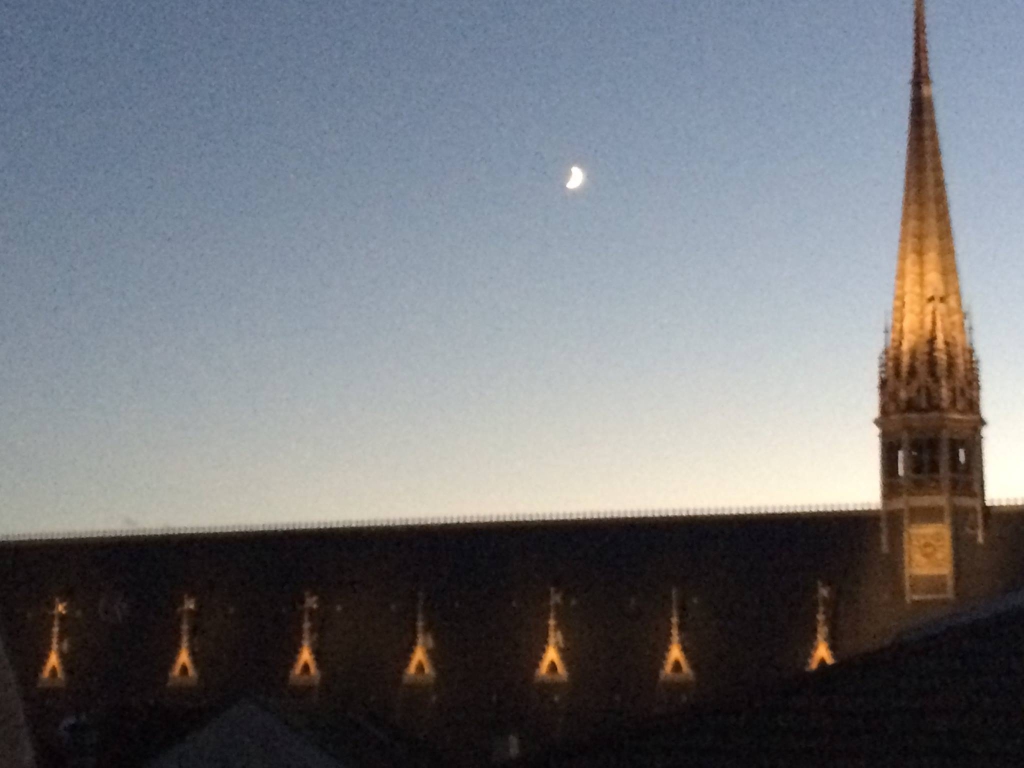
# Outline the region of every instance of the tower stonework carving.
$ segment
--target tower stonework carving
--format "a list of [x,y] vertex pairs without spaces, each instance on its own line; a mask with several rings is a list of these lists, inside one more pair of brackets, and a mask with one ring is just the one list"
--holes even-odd
[[893,530],[902,532],[904,594],[907,601],[949,599],[956,595],[956,532],[958,524],[969,526],[978,544],[984,541],[984,507],[979,372],[963,309],[933,102],[927,47],[924,0],[915,0],[913,70],[903,205],[891,328],[880,360],[878,425],[881,447],[882,547],[888,551]]

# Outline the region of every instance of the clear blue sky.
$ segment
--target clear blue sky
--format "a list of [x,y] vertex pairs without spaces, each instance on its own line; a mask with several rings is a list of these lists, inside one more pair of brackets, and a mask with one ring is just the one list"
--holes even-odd
[[[587,2],[556,0],[220,0],[168,3],[86,0],[4,0],[0,50],[0,528],[5,531],[691,506],[874,501],[877,497],[876,362],[892,291],[899,222],[912,41],[910,0],[764,0]],[[932,71],[965,302],[972,309],[982,370],[989,496],[1024,495],[1023,151],[1024,6],[1017,0],[929,0]],[[590,181],[578,195],[562,188],[571,164],[584,166]]]

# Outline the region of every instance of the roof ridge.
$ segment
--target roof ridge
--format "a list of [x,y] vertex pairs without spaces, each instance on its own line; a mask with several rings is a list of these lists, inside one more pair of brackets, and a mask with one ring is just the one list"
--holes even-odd
[[296,532],[369,528],[437,528],[464,525],[590,521],[622,521],[679,518],[714,517],[743,517],[785,515],[851,514],[877,512],[880,508],[878,502],[850,503],[702,507],[685,507],[585,510],[568,510],[496,514],[431,516],[372,519],[332,520],[273,523],[211,525],[207,526],[162,526],[143,528],[47,531],[0,534],[0,543],[84,539],[168,537],[213,534]]
[[[14,533],[0,533],[0,544],[6,543],[127,538],[158,538],[180,536],[221,535],[256,533],[276,533],[389,528],[437,528],[471,525],[518,523],[628,521],[677,518],[752,517],[878,513],[881,508],[879,502],[847,503],[702,507],[682,507],[588,510],[569,510],[517,513],[386,518],[357,518],[350,520],[311,520],[287,523],[230,524],[201,526],[161,526],[146,528],[41,531]],[[1009,497],[988,501],[985,506],[991,512],[1024,510],[1024,497]]]

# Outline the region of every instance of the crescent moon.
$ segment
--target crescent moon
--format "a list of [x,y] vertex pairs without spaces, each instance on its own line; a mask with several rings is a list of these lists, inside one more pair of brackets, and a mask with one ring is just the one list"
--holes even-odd
[[570,171],[570,176],[565,186],[567,189],[572,190],[578,189],[583,183],[585,179],[585,175],[581,168],[573,166]]

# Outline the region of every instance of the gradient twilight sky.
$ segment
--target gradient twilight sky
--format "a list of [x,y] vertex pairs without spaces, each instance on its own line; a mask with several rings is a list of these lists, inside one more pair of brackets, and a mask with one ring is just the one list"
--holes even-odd
[[[876,364],[891,298],[899,224],[912,42],[911,0],[707,0],[592,2],[553,0],[212,0],[163,4],[114,0],[4,0],[0,51],[0,531],[242,523],[600,509],[873,501],[877,497]],[[1018,0],[929,0],[932,71],[965,302],[972,310],[982,368],[989,497],[1024,495],[1024,322],[1024,215],[1024,5]],[[576,195],[562,188],[572,163],[586,168],[589,183]]]

